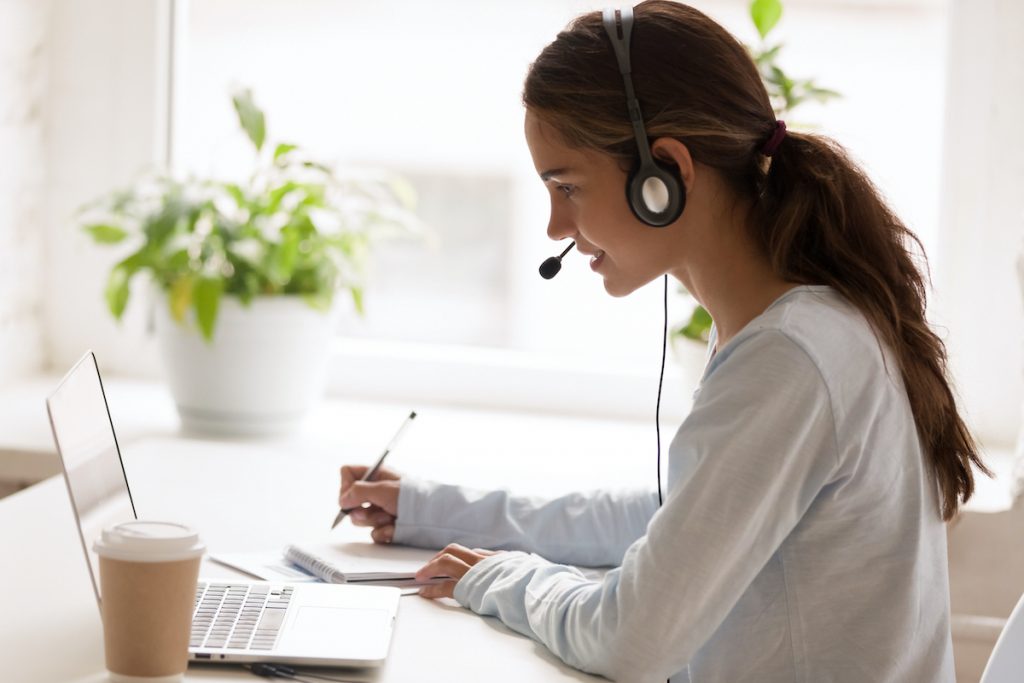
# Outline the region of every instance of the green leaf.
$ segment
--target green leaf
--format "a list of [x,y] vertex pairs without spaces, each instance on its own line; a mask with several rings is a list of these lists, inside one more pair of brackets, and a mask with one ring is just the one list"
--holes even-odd
[[243,305],[249,305],[255,296],[260,290],[260,279],[258,275],[251,271],[247,271],[242,274],[237,295]]
[[204,339],[208,342],[212,341],[220,301],[224,287],[224,280],[220,278],[202,278],[195,283],[193,290],[193,302],[200,331]]
[[176,279],[172,284],[168,294],[169,304],[172,316],[176,321],[180,323],[184,321],[186,313],[192,302],[193,281],[192,277],[186,275]]
[[333,173],[333,169],[327,165],[319,162],[307,160],[308,161],[304,161],[302,165],[307,168],[318,170],[324,173],[329,174]]
[[788,90],[792,89],[794,82],[791,78],[789,78],[781,68],[777,66],[770,66],[770,81],[773,83],[778,85],[784,89]]
[[119,265],[114,267],[109,275],[104,295],[109,309],[115,318],[115,319],[120,320],[126,307],[130,292],[129,283],[131,274],[128,269],[122,265]]
[[245,207],[247,204],[245,193],[240,186],[234,183],[225,183],[223,187],[228,194],[233,197],[236,203],[240,207]]
[[299,251],[299,235],[292,229],[286,228],[282,230],[283,236],[282,241],[272,254],[268,274],[274,282],[280,285],[286,284],[292,277]]
[[129,205],[135,201],[135,193],[131,190],[116,190],[111,197],[111,210],[117,214],[123,214]]
[[263,212],[269,215],[277,212],[284,197],[291,192],[295,191],[301,187],[299,183],[289,180],[278,187],[270,191],[267,195],[267,201]]
[[161,270],[166,273],[173,274],[186,271],[189,267],[191,260],[187,250],[180,249],[173,252],[166,260]]
[[351,287],[350,290],[353,302],[356,311],[360,316],[365,315],[363,291],[361,287]]
[[329,312],[333,299],[333,291],[329,290],[322,290],[303,295],[304,301],[312,308],[321,312]]
[[303,203],[304,205],[322,207],[326,206],[326,185],[319,183],[313,183],[305,185],[307,196]]
[[152,251],[150,247],[146,245],[116,264],[109,275],[104,294],[109,309],[116,319],[120,320],[128,301],[130,292],[129,281],[142,268],[153,268]]
[[753,53],[753,57],[756,63],[760,66],[773,63],[784,44],[781,43],[774,46],[758,50]]
[[132,276],[139,270],[146,267],[153,268],[154,266],[152,257],[153,253],[152,249],[147,244],[124,259],[114,267],[124,268],[128,277]]
[[675,333],[692,340],[707,342],[709,338],[711,328],[713,321],[709,313],[702,306],[697,306],[694,310],[688,323]]
[[762,39],[764,39],[777,23],[781,17],[783,8],[780,0],[753,0],[750,5],[750,15]]
[[290,227],[295,231],[300,240],[307,239],[313,236],[317,235],[317,229],[310,218],[306,213],[295,217]]
[[124,240],[128,234],[125,230],[117,226],[106,224],[93,224],[84,227],[85,231],[88,232],[95,242],[103,244],[115,244]]
[[177,203],[169,199],[167,203],[162,211],[154,216],[149,217],[144,225],[143,230],[148,242],[157,246],[162,245],[173,232],[177,224],[179,216]]
[[286,143],[281,143],[276,146],[273,157],[274,162],[277,162],[281,157],[285,155],[289,152],[297,149],[297,145]]
[[258,151],[262,149],[265,139],[265,117],[263,113],[254,102],[251,90],[246,89],[234,92],[232,99],[240,124]]
[[817,87],[808,81],[806,95],[823,102],[835,98],[840,98],[843,96],[838,92],[830,89]]

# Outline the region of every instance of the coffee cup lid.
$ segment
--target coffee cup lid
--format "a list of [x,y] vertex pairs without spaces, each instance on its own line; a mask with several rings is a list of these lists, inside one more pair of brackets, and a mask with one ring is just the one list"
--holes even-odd
[[205,551],[205,546],[201,541],[197,532],[187,526],[171,522],[136,520],[114,525],[103,530],[101,537],[94,542],[93,549],[99,556],[111,559],[135,562],[162,562],[191,559],[202,556]]

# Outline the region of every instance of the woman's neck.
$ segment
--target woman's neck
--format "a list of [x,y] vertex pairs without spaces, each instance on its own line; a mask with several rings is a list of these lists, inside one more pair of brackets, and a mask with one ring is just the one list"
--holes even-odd
[[751,321],[766,310],[773,302],[799,283],[788,282],[774,273],[770,263],[749,237],[751,233],[742,222],[743,218],[734,212],[732,221],[722,215],[702,234],[698,231],[693,242],[687,249],[688,261],[672,273],[707,310],[714,320],[717,333],[717,349],[721,348]]

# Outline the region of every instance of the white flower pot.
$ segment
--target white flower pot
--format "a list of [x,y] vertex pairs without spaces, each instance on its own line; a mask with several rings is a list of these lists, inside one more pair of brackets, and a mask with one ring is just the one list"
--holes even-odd
[[225,296],[221,301],[212,342],[203,340],[190,311],[183,325],[172,318],[165,298],[158,301],[156,319],[156,329],[171,390],[185,431],[212,434],[242,436],[265,436],[285,434],[295,429],[311,405],[321,397],[325,386],[327,361],[337,322],[337,307],[330,313],[318,312],[296,296],[261,297],[244,308],[236,298]]

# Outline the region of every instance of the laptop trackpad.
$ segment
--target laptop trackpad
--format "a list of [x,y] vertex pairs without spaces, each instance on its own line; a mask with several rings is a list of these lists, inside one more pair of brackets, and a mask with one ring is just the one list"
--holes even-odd
[[329,652],[335,656],[373,659],[386,655],[390,633],[389,613],[383,610],[304,605],[300,607],[294,619],[288,623],[276,651],[322,655]]

